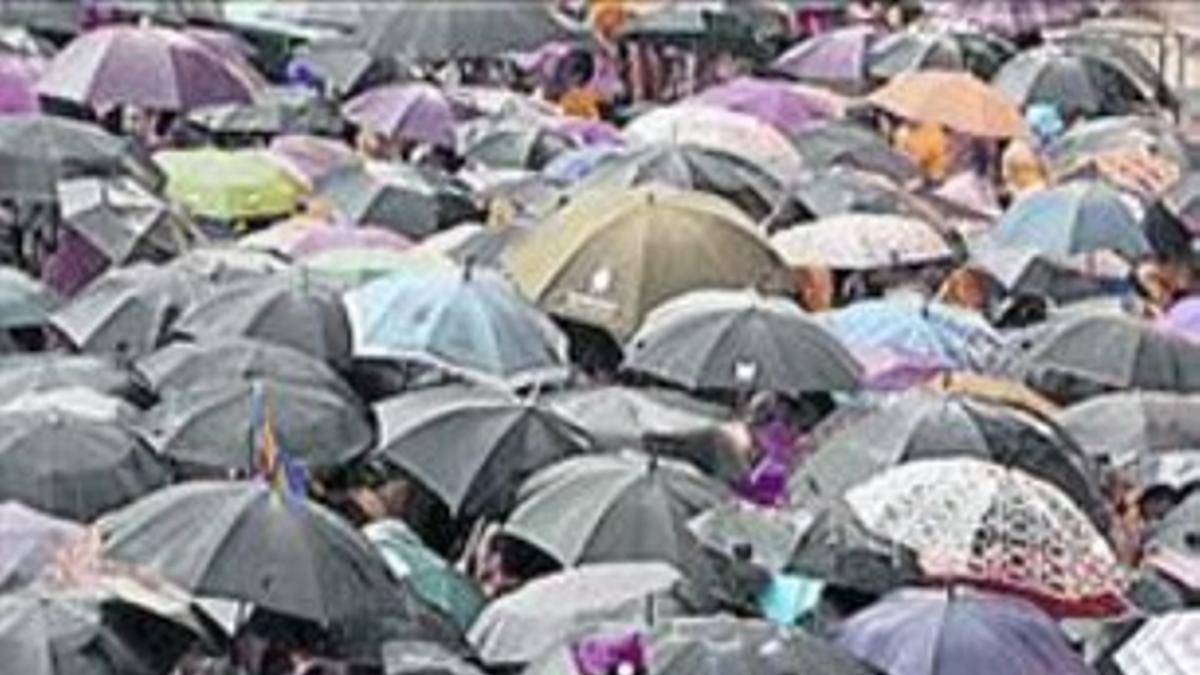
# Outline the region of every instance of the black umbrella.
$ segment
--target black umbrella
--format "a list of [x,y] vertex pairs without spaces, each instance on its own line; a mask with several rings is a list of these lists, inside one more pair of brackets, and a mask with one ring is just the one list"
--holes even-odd
[[1200,450],[1200,397],[1161,392],[1130,391],[1095,397],[1064,410],[1058,417],[1058,421],[1086,452],[1097,457],[1104,457],[1114,465],[1125,466],[1144,454],[1185,450]]
[[287,260],[275,253],[247,248],[212,246],[195,247],[175,258],[166,266],[170,269],[202,278],[211,283],[222,283],[252,279],[257,279],[287,270],[290,266]]
[[311,134],[333,136],[341,136],[345,125],[338,114],[336,106],[313,91],[295,87],[274,87],[269,89],[254,103],[229,103],[204,106],[191,110],[187,116],[188,122],[199,129],[216,134],[229,134],[267,136],[282,134]]
[[328,87],[339,95],[347,96],[378,84],[407,79],[411,76],[413,68],[394,56],[371,54],[358,38],[340,37],[322,40],[298,47],[295,52],[296,61],[306,66]]
[[121,397],[134,402],[146,401],[149,394],[145,382],[131,371],[104,357],[88,355],[67,355],[55,353],[40,353],[0,358],[0,401],[11,401],[25,394],[35,394],[64,388],[83,387],[102,393]]
[[0,499],[17,499],[49,513],[82,521],[88,521],[108,510],[131,501],[167,483],[170,475],[163,463],[135,434],[119,425],[53,411],[0,413]]
[[233,600],[291,617],[308,620],[326,627],[336,622],[374,614],[392,614],[409,603],[407,590],[392,578],[382,557],[360,533],[331,511],[299,495],[280,495],[263,482],[213,482],[199,481],[166,488],[104,518],[99,524],[105,556],[149,570],[199,596]]
[[813,578],[820,579],[831,585],[871,595],[878,595],[903,585],[916,582],[922,577],[915,552],[906,547],[884,539],[870,531],[853,512],[849,505],[840,500],[829,500],[813,508],[814,518],[799,540],[786,569]]
[[1018,51],[1012,44],[996,36],[984,33],[920,29],[891,34],[876,41],[870,48],[867,61],[867,72],[874,78],[889,79],[906,72],[932,69],[969,71],[981,79],[990,79]]
[[730,418],[730,412],[723,407],[703,402],[673,390],[614,386],[583,388],[548,394],[544,403],[580,425],[600,444],[611,450],[630,448],[655,449],[660,441],[669,444],[673,441],[682,442],[704,438],[712,434]]
[[514,117],[484,118],[464,124],[459,128],[458,151],[467,160],[492,169],[523,169],[540,170],[556,157],[574,148],[576,144],[568,135],[557,131],[536,119]]
[[458,180],[433,170],[400,164],[376,163],[346,167],[336,170],[322,178],[317,185],[318,196],[328,201],[341,217],[354,223],[383,226],[410,237],[420,239],[448,226],[478,218],[481,213],[468,187]]
[[907,461],[956,456],[971,456],[1018,468],[1056,485],[1095,518],[1104,519],[1106,501],[1095,478],[1096,470],[1066,434],[1034,413],[965,396],[917,392],[905,394],[828,439],[792,478],[792,497],[803,503],[842,495],[849,488],[883,470]]
[[843,120],[832,120],[818,123],[792,134],[790,138],[807,165],[817,169],[822,169],[842,166],[884,176],[902,185],[909,184],[920,177],[919,170],[911,159],[897,151],[879,134],[864,126]]
[[1165,550],[1200,562],[1200,495],[1193,495],[1174,508],[1158,523],[1150,527],[1147,533],[1148,546],[1153,550]]
[[135,181],[126,178],[108,179],[85,178],[59,183],[58,196],[63,226],[75,232],[105,256],[112,264],[123,264],[133,261],[163,262],[185,251],[199,237],[196,227],[186,216],[160,197],[147,190]]
[[914,217],[938,223],[941,219],[933,207],[884,176],[848,167],[837,166],[807,174],[796,181],[793,187],[793,196],[801,206],[817,219],[852,213],[890,214]]
[[408,473],[438,497],[455,513],[500,515],[511,507],[518,483],[537,470],[561,458],[589,450],[591,441],[584,432],[557,414],[530,401],[524,401],[507,392],[479,387],[452,385],[407,394],[383,401],[374,408],[381,428],[377,454],[385,462]]
[[1164,80],[1159,68],[1149,60],[1146,54],[1120,36],[1088,31],[1079,31],[1066,34],[1055,39],[1055,44],[1061,45],[1070,53],[1088,55],[1105,60],[1124,72],[1137,82],[1143,90],[1162,105],[1173,107],[1176,103],[1174,94]]
[[302,272],[273,275],[263,279],[250,279],[226,285],[202,301],[191,306],[174,327],[175,332],[195,338],[240,336],[259,339],[294,348],[332,363],[343,362],[350,355],[350,331],[345,309],[335,289],[307,276]]
[[1132,113],[1139,104],[1145,103],[1145,95],[1127,73],[1106,60],[1081,52],[1070,52],[1054,46],[1048,46],[1022,53],[1011,60],[995,76],[992,85],[1023,107],[1035,103],[1052,104],[1065,119],[1077,116],[1120,115]]
[[272,428],[278,447],[287,452],[301,465],[318,469],[334,468],[362,456],[370,447],[373,433],[365,412],[356,401],[329,390],[304,387],[290,382],[267,379],[248,380],[214,380],[192,389],[167,393],[158,405],[149,411],[141,424],[149,441],[163,454],[180,463],[212,469],[236,469],[249,473],[259,469],[257,451],[261,443],[261,430],[256,428],[254,405],[259,392],[270,415]]

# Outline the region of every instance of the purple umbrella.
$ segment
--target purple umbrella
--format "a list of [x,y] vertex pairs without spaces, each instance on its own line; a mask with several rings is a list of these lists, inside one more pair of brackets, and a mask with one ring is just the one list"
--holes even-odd
[[785,133],[798,132],[819,121],[841,116],[841,102],[835,94],[815,88],[784,82],[744,77],[740,77],[733,80],[707,89],[694,97],[695,102],[753,116]]
[[1168,312],[1158,322],[1159,327],[1165,330],[1176,333],[1194,340],[1200,340],[1200,296],[1192,296],[1182,299],[1172,305]]
[[297,134],[277,137],[271,141],[268,150],[269,156],[293,175],[311,187],[324,176],[340,168],[356,163],[358,158],[350,147],[339,141],[321,137]]
[[40,60],[16,56],[0,56],[0,114],[16,114],[36,112],[40,109],[35,85],[45,65]]
[[85,530],[81,525],[44,514],[19,502],[9,501],[0,504],[0,591],[8,591],[32,581],[53,561],[60,550],[82,536]]
[[842,647],[890,675],[977,675],[983,671],[991,675],[1094,675],[1092,671],[1071,647],[1055,622],[1034,605],[1017,598],[963,589],[908,589],[895,592],[847,620],[840,628],[837,642]]
[[863,367],[864,371],[862,385],[864,389],[875,391],[903,391],[927,382],[942,374],[955,370],[954,363],[934,357],[880,347],[854,350],[854,355]]
[[454,148],[455,115],[451,104],[440,89],[427,83],[407,83],[376,88],[366,92],[349,101],[343,108],[344,117],[355,124],[393,138],[426,143],[449,148]]
[[53,59],[39,84],[39,92],[44,95],[104,109],[120,105],[132,105],[154,110],[188,110],[202,105],[222,103],[250,103],[261,89],[261,78],[252,73],[246,64],[230,61],[185,33],[161,27],[120,25],[101,28],[78,37]]
[[44,283],[64,298],[71,298],[111,266],[111,261],[102,251],[73,229],[60,229],[55,250],[42,262],[41,277]]
[[367,249],[403,251],[412,247],[413,243],[406,238],[389,230],[376,227],[331,226],[312,228],[302,237],[289,247],[288,254],[297,258],[307,257],[338,249]]
[[619,130],[609,123],[599,120],[590,120],[572,117],[559,120],[552,126],[555,130],[571,139],[579,146],[617,146],[624,144],[624,139]]
[[1098,4],[1096,0],[973,0],[966,2],[962,0],[924,0],[923,5],[930,14],[954,21],[963,21],[986,31],[1010,37],[1040,33],[1045,30],[1073,26],[1085,17],[1093,6]]
[[774,70],[798,79],[854,87],[864,85],[866,81],[866,60],[872,42],[883,33],[876,26],[856,25],[820,34],[797,45],[783,54],[774,64]]

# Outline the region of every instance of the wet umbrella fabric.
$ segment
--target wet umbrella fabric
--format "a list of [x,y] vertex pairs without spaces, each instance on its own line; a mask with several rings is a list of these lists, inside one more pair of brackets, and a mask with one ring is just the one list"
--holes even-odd
[[1176,611],[1149,618],[1114,654],[1112,661],[1122,675],[1185,675],[1200,666],[1200,654],[1191,638],[1200,627],[1200,611]]
[[851,26],[819,34],[801,42],[780,56],[772,66],[774,70],[798,79],[843,87],[849,89],[856,89],[865,85],[867,78],[866,66],[868,52],[871,44],[882,32],[875,26]]
[[15,268],[0,265],[0,328],[7,329],[40,326],[46,324],[52,312],[60,305],[61,301],[52,290]]
[[58,198],[64,226],[78,234],[103,254],[112,264],[123,264],[136,260],[162,262],[186,250],[197,235],[195,226],[163,199],[128,179],[101,180],[87,178],[59,183]]
[[714,434],[730,413],[725,408],[700,401],[667,389],[657,390],[619,386],[602,386],[548,394],[543,403],[582,426],[600,445],[612,450],[631,448],[646,449],[661,441],[684,441]]
[[822,219],[812,224],[793,227],[772,237],[772,241],[791,267],[815,266],[842,270],[875,270],[930,263],[951,258],[954,253],[947,242],[932,225],[915,218],[886,214],[853,213]]
[[407,83],[376,88],[359,95],[345,104],[343,113],[348,120],[359,126],[391,138],[423,143],[449,148],[454,148],[455,113],[449,101],[441,90],[433,85],[422,83]]
[[843,166],[887,177],[902,185],[909,184],[919,177],[919,170],[909,158],[893,149],[884,138],[868,128],[847,121],[833,121],[815,125],[790,137],[807,165],[816,169]]
[[989,352],[1000,344],[1000,337],[980,315],[951,306],[901,297],[892,299],[864,300],[840,309],[817,315],[852,351],[886,349],[899,353],[925,357],[966,370],[973,369]]
[[155,159],[167,176],[166,194],[177,200],[192,214],[220,221],[232,221],[282,216],[294,212],[305,189],[299,181],[274,162],[268,153],[257,149],[223,150],[211,147],[156,152]]
[[1161,392],[1138,392],[1134,391],[1095,397],[1064,410],[1057,418],[1064,428],[1090,455],[1107,458],[1114,466],[1125,466],[1144,454],[1183,450],[1200,449],[1200,397],[1187,396]]
[[[884,176],[877,175],[868,170],[838,166],[822,168],[818,166],[813,172],[804,174],[794,187],[792,197],[814,218],[821,219],[839,216],[864,216],[870,218],[871,214],[890,215],[930,222],[938,222],[942,217],[927,200],[912,193]],[[927,233],[920,236],[919,241],[930,241]],[[848,240],[850,233],[841,233]]]
[[39,353],[13,356],[0,359],[0,400],[11,401],[25,394],[46,392],[68,387],[85,387],[98,392],[137,401],[144,398],[143,384],[132,372],[108,358],[91,355],[67,355],[51,353]]
[[342,167],[327,174],[316,183],[317,196],[328,201],[339,216],[352,223],[386,227],[416,240],[421,239],[444,227],[473,219],[479,212],[467,187],[459,180],[431,170],[406,165],[371,162],[366,164]]
[[920,71],[901,74],[869,96],[867,101],[894,114],[914,122],[939,124],[960,133],[981,138],[1011,138],[1021,136],[1026,133],[1025,121],[1015,104],[999,91],[966,73],[939,71]]
[[45,514],[18,501],[7,501],[0,504],[0,589],[6,593],[27,585],[39,577],[56,558],[64,547],[71,545],[84,535],[84,527],[74,522]]
[[798,84],[748,77],[740,77],[705,89],[689,100],[701,104],[750,115],[786,133],[798,132],[820,121],[840,116],[842,105],[841,98],[831,92]]
[[993,85],[1018,103],[1022,108],[1037,103],[1052,105],[1064,117],[1128,114],[1145,101],[1137,83],[1121,70],[1105,60],[1081,53],[1067,51],[1056,46],[1048,46],[1022,53],[1007,63],[993,79]]
[[459,126],[457,145],[459,154],[469,161],[491,169],[520,169],[541,170],[557,157],[575,148],[577,144],[571,137],[544,122],[516,117],[503,117],[498,119],[484,118]]
[[40,59],[5,54],[0,50],[0,114],[34,113],[41,109],[35,88],[37,80],[41,73],[43,66]]
[[906,31],[882,37],[871,45],[867,60],[867,72],[874,78],[889,79],[906,72],[925,70],[967,71],[984,80],[990,80],[1017,51],[1015,47],[1002,38],[993,35],[966,31],[926,30]]
[[281,86],[265,90],[254,103],[225,103],[203,106],[190,111],[187,116],[188,123],[211,134],[232,134],[265,135],[313,133],[340,136],[345,128],[334,106],[307,89]]

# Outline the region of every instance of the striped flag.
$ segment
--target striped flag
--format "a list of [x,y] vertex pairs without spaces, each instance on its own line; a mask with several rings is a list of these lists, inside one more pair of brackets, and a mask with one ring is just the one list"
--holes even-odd
[[274,492],[290,502],[304,499],[306,495],[307,472],[278,443],[272,411],[262,383],[256,381],[252,387],[251,414],[254,454],[254,463],[258,475],[271,485]]

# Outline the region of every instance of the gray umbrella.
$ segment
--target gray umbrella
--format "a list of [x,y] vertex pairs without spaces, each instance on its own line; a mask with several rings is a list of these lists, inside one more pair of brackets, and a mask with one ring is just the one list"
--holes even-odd
[[602,445],[613,450],[654,446],[656,441],[682,441],[710,436],[730,418],[730,412],[725,408],[697,400],[672,390],[640,388],[613,385],[582,389],[573,389],[547,395],[545,403],[584,428]]
[[566,566],[589,562],[664,561],[690,572],[706,572],[697,566],[698,542],[687,528],[688,520],[720,503],[727,493],[723,488],[688,465],[647,455],[629,454],[580,457],[560,462],[534,475],[521,487],[518,504],[505,525],[505,533],[535,545]]
[[1016,51],[1015,47],[1003,39],[984,33],[925,29],[906,31],[888,35],[876,41],[869,50],[867,68],[870,75],[876,78],[889,79],[903,73],[918,70],[966,70],[985,80],[991,78]]
[[398,396],[378,404],[375,409],[381,429],[377,453],[385,462],[410,474],[447,505],[453,513],[498,515],[509,510],[519,482],[537,470],[565,456],[586,451],[592,443],[585,433],[563,418],[542,407],[499,390],[453,385]]
[[345,126],[334,105],[311,90],[295,87],[271,87],[254,103],[227,103],[204,106],[189,111],[187,119],[190,124],[214,134],[242,134],[265,135],[309,133],[319,135],[340,136]]
[[441,645],[429,642],[411,641],[391,641],[383,646],[384,675],[485,675],[484,671],[467,661],[461,656]]
[[1033,413],[964,396],[915,392],[903,395],[827,440],[793,477],[790,485],[793,498],[804,504],[841,495],[848,489],[888,468],[907,461],[956,456],[973,456],[1023,470],[1058,486],[1083,509],[1101,520],[1106,512],[1105,499],[1095,478],[1096,470],[1066,434]]
[[574,148],[576,144],[570,137],[535,119],[528,119],[514,116],[495,118],[482,118],[460,126],[458,132],[458,154],[471,161],[493,169],[522,169],[541,170],[554,158]]
[[203,278],[212,283],[220,283],[256,279],[287,270],[289,266],[288,261],[277,254],[270,252],[232,246],[209,246],[193,248],[173,259],[167,266],[172,269]]
[[98,525],[106,557],[138,566],[200,596],[236,600],[263,609],[327,626],[335,622],[375,613],[391,614],[405,602],[406,589],[391,578],[383,559],[359,532],[331,511],[298,495],[279,495],[263,482],[217,482],[197,481],[166,488],[104,518]]
[[1058,421],[1090,455],[1107,458],[1113,465],[1126,466],[1140,455],[1151,453],[1200,449],[1200,397],[1160,392],[1146,392],[1132,391],[1100,396],[1068,408],[1059,415]]
[[836,166],[823,169],[817,169],[795,181],[793,186],[794,198],[817,219],[852,213],[872,213],[904,215],[926,219],[937,223],[940,219],[934,207],[895,183],[890,178],[851,166]]
[[1121,67],[1108,60],[1082,50],[1066,50],[1058,46],[1051,45],[1024,52],[1007,63],[994,77],[992,85],[1022,107],[1037,103],[1052,104],[1065,119],[1080,116],[1108,116],[1129,114],[1146,101],[1145,95],[1134,78]]
[[60,301],[52,290],[14,267],[0,266],[0,329],[6,329],[39,326],[47,323],[50,313],[59,305]]
[[63,225],[78,234],[116,265],[136,260],[163,262],[185,251],[198,236],[195,225],[167,202],[130,179],[108,179],[84,178],[59,183],[58,196]]
[[188,308],[211,292],[211,285],[201,279],[179,273],[169,268],[140,263],[129,267],[111,269],[88,286],[78,295],[52,315],[51,322],[78,349],[91,353],[111,355],[121,358],[132,358],[149,353],[163,343],[178,317]]
[[687,608],[675,596],[684,578],[675,568],[663,563],[632,563],[583,565],[538,579],[488,605],[472,627],[468,638],[483,661],[489,664],[521,664],[531,662],[556,644],[587,627],[614,621],[652,621],[659,617],[682,613]]
[[787,568],[799,546],[801,538],[812,526],[816,515],[804,510],[772,509],[758,508],[740,501],[731,501],[702,513],[689,521],[689,529],[698,537],[705,547],[729,558],[740,558],[775,574]]
[[121,426],[52,411],[0,413],[0,499],[17,499],[49,513],[81,521],[88,521],[108,510],[133,500],[167,483],[170,476],[165,466],[136,435]]
[[817,169],[842,166],[884,176],[903,186],[919,178],[919,170],[911,159],[892,148],[883,136],[864,126],[841,120],[819,122],[794,134],[790,138],[807,165]]
[[1149,527],[1146,533],[1149,548],[1159,550],[1164,550],[1195,560],[1200,558],[1200,496],[1193,495],[1171,510],[1160,522]]
[[141,424],[149,441],[162,453],[179,463],[215,469],[237,469],[250,473],[257,469],[256,449],[260,439],[256,436],[253,405],[256,387],[261,387],[265,404],[269,410],[278,447],[287,452],[299,463],[310,468],[332,468],[362,456],[372,444],[372,430],[365,412],[356,402],[330,390],[303,387],[290,382],[265,379],[212,381],[194,389],[168,393],[159,404],[149,411]]
[[755,292],[713,290],[693,292],[669,301],[653,310],[629,344],[624,366],[693,389],[714,389],[738,391],[771,390],[789,393],[854,389],[862,369],[840,341],[787,298],[763,296]]
[[429,169],[399,164],[372,163],[354,165],[338,169],[323,177],[317,184],[317,196],[328,201],[340,216],[350,222],[386,227],[413,238],[419,239],[447,226],[473,219],[479,214],[479,208],[474,202],[469,188],[456,179]]
[[143,399],[147,393],[143,383],[130,371],[103,357],[86,355],[67,355],[56,353],[37,353],[0,358],[0,401],[10,401],[24,394],[44,392],[67,387],[86,387],[101,393],[115,395],[134,401]]
[[194,338],[239,336],[255,338],[291,347],[332,363],[344,361],[350,355],[350,332],[345,310],[336,291],[301,272],[276,274],[264,279],[251,279],[227,285],[202,302],[196,304],[179,319],[174,331]]

